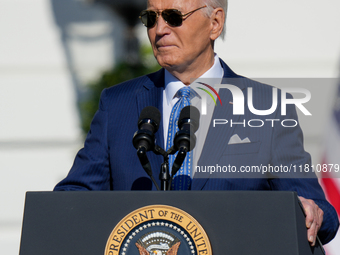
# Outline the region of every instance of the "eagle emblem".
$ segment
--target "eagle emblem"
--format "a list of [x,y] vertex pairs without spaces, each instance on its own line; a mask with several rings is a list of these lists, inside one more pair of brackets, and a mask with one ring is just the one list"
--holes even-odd
[[154,231],[146,234],[139,239],[138,240],[135,244],[138,250],[140,255],[177,255],[178,250],[181,243],[179,239],[175,236],[168,232],[164,231]]

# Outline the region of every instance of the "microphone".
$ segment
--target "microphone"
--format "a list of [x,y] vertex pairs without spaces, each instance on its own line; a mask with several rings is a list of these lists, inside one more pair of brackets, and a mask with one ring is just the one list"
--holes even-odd
[[[172,167],[171,176],[173,177],[181,167],[186,156],[187,152],[191,151],[196,145],[196,137],[194,133],[199,129],[199,123],[200,115],[199,111],[196,107],[192,106],[187,106],[182,109],[179,117],[178,124],[179,130],[176,134],[174,140],[174,144],[172,148],[170,148],[170,154],[174,154],[177,150],[178,153],[175,159]],[[172,177],[169,184],[169,190],[171,187]]]
[[133,144],[134,146],[137,150],[143,147],[144,147],[146,151],[148,151],[153,150],[153,149],[155,145],[154,133],[156,133],[159,127],[161,116],[160,112],[157,108],[152,106],[148,106],[143,109],[140,115],[138,122],[138,126],[139,130],[134,134],[133,140]]
[[155,138],[154,133],[156,133],[159,127],[161,116],[160,112],[157,108],[152,106],[148,106],[143,109],[140,115],[138,122],[138,126],[139,130],[134,133],[133,140],[133,144],[137,151],[137,155],[140,161],[143,168],[146,172],[151,178],[157,189],[160,190],[152,175],[152,170],[146,152],[154,149],[155,145]]
[[196,143],[196,137],[194,133],[198,130],[199,126],[199,122],[200,116],[199,110],[196,107],[192,106],[187,106],[182,109],[178,121],[178,126],[179,130],[176,134],[174,140],[174,149],[177,151],[181,148],[185,149],[186,151],[190,151],[195,147]]

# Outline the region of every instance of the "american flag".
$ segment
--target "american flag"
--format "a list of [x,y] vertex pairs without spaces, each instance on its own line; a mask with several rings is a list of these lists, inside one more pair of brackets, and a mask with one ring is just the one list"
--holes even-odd
[[[337,91],[337,97],[334,105],[333,110],[328,128],[327,136],[326,141],[325,153],[323,157],[323,164],[327,164],[327,171],[321,171],[320,182],[323,188],[327,198],[329,202],[333,205],[337,212],[339,219],[340,217],[340,173],[339,169],[340,161],[340,82]],[[334,239],[330,243],[325,245],[324,249],[325,248],[327,255],[340,255],[340,234],[338,233]]]

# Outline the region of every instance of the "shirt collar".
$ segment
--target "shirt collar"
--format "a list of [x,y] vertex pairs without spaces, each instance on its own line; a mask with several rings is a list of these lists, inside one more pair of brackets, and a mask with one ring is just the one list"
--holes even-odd
[[[165,94],[168,106],[172,100],[179,89],[180,89],[185,86],[183,83],[165,69]],[[222,78],[224,72],[217,54],[215,54],[213,66],[200,77],[198,78]]]

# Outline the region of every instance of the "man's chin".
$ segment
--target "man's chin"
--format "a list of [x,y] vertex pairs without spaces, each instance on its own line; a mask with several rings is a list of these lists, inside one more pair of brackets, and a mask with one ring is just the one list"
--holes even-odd
[[176,65],[176,62],[170,59],[158,58],[157,59],[157,60],[160,66],[168,70],[168,71],[173,69]]

